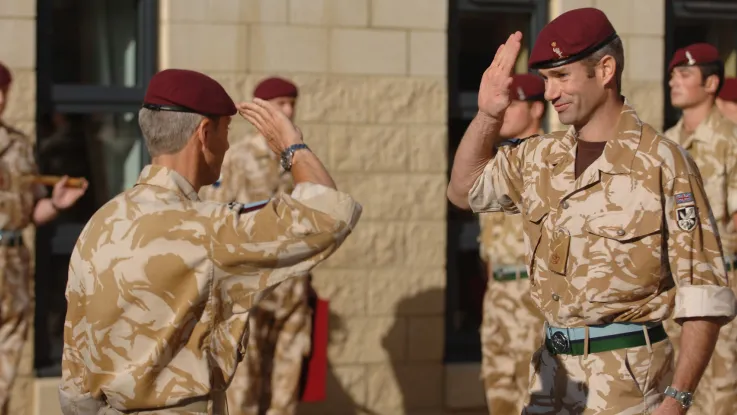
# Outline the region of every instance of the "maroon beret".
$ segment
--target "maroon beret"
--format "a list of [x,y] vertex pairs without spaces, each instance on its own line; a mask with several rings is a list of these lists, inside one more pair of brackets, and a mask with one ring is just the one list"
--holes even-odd
[[179,69],[168,69],[157,73],[150,80],[144,99],[143,107],[152,110],[156,110],[196,113],[207,116],[231,116],[237,114],[237,109],[233,101],[222,86],[218,82],[206,75],[195,71]]
[[538,35],[530,55],[528,63],[530,69],[546,69],[566,65],[584,59],[616,39],[618,36],[614,28],[606,16],[601,10],[594,8],[580,8],[563,13],[545,26]]
[[544,80],[539,76],[531,74],[517,74],[512,76],[512,82],[509,91],[511,100],[528,101],[544,100],[545,86]]
[[285,79],[277,77],[273,77],[261,81],[256,87],[254,91],[254,97],[266,100],[282,97],[288,97],[297,98],[298,94],[298,90],[295,84]]
[[12,80],[12,76],[10,71],[1,61],[0,64],[0,88],[4,88],[9,86],[11,84]]
[[719,93],[718,97],[724,100],[733,102],[737,102],[737,78],[725,78],[721,89]]
[[696,43],[677,50],[670,62],[669,67],[669,72],[678,66],[688,66],[718,62],[721,62],[718,50],[713,45],[706,43]]

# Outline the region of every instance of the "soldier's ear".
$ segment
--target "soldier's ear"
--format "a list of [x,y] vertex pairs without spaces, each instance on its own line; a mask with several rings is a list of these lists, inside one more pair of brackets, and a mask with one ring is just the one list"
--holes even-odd
[[208,149],[211,145],[210,140],[214,137],[213,130],[214,127],[212,119],[204,117],[198,125],[196,129],[195,134],[201,146]]
[[541,119],[544,115],[545,107],[545,103],[540,101],[533,101],[531,107],[531,112],[534,118],[537,119]]
[[706,78],[706,79],[704,83],[704,87],[707,93],[712,94],[716,94],[719,84],[719,80],[720,82],[718,75],[711,75]]

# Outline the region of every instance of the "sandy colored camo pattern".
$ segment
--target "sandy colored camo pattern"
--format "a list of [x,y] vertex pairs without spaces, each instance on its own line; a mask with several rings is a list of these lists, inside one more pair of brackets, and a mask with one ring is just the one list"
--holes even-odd
[[113,199],[96,212],[84,228],[72,253],[66,294],[68,305],[65,324],[60,399],[64,414],[90,414],[99,410],[142,411],[186,404],[208,395],[214,398],[208,404],[208,411],[221,414],[224,409],[223,393],[230,383],[247,342],[249,311],[261,291],[290,277],[307,275],[310,269],[329,256],[345,239],[358,220],[362,209],[350,196],[319,185],[305,183],[298,185],[292,195],[278,195],[259,210],[244,210],[242,205],[201,201],[192,186],[178,173],[159,166],[146,166],[136,185]]
[[[531,297],[549,324],[558,327],[578,327],[616,322],[642,323],[702,316],[735,316],[735,296],[727,283],[724,261],[716,224],[708,204],[698,169],[686,151],[642,122],[631,107],[625,102],[613,139],[608,141],[602,155],[575,180],[574,175],[576,140],[574,129],[530,138],[517,145],[503,145],[474,185],[469,195],[470,205],[475,212],[503,211],[522,214],[527,259],[531,272]],[[616,383],[615,366],[605,354],[589,357],[600,367],[564,365],[568,378],[584,385],[591,391],[617,391],[587,398],[584,414],[633,413],[656,404],[662,398],[659,378],[650,376],[647,384],[640,384],[641,391],[637,402],[619,398],[619,391],[627,393],[623,386]],[[576,413],[581,392],[575,388],[560,389],[554,402],[545,399],[551,387],[544,387],[542,393],[534,394],[527,413]],[[672,364],[669,352],[666,363],[641,363],[658,376],[670,377]],[[537,368],[537,385],[551,385],[558,381],[553,376],[560,371]],[[557,367],[554,361],[546,361],[543,353],[543,368]],[[569,357],[571,361],[582,362],[584,357]],[[652,356],[653,361],[666,357]]]
[[512,413],[519,414],[526,400],[528,390],[529,364],[532,355],[542,342],[543,318],[531,299],[529,291],[529,279],[519,279],[512,281],[495,281],[490,274],[494,268],[506,267],[524,270],[524,242],[521,215],[505,215],[501,213],[482,213],[480,217],[481,234],[479,239],[481,257],[489,264],[489,279],[483,302],[483,317],[480,331],[482,352],[481,378],[484,383],[488,409],[491,415]]
[[[0,413],[6,413],[10,391],[16,375],[23,346],[27,338],[28,329],[32,322],[33,305],[31,256],[25,245],[9,246],[0,242],[0,345]],[[32,142],[19,131],[0,123],[0,228],[4,231],[21,231],[32,223],[32,216],[36,201],[46,196],[47,192],[43,186],[32,184],[25,176],[37,174],[37,166],[35,161]]]
[[[728,262],[733,262],[737,248],[737,235],[732,217],[737,211],[737,126],[728,120],[714,107],[706,120],[700,124],[692,134],[684,133],[682,120],[665,132],[666,136],[684,147],[694,159],[703,179],[705,191],[718,226],[724,252]],[[719,338],[710,362],[700,382],[695,394],[693,407],[689,410],[689,414],[718,415],[728,415],[737,414],[737,320],[733,320],[721,328]],[[666,328],[678,355],[681,327],[673,321],[666,321]],[[736,282],[734,270],[728,273],[731,285],[734,291]]]

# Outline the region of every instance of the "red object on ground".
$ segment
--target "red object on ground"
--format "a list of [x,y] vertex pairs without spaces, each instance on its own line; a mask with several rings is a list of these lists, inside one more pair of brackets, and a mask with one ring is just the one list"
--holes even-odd
[[315,402],[325,400],[326,396],[327,361],[327,351],[329,336],[329,301],[323,299],[317,298],[314,310],[313,318],[312,345],[311,355],[306,363],[307,367],[306,381],[303,393],[301,399],[302,402]]

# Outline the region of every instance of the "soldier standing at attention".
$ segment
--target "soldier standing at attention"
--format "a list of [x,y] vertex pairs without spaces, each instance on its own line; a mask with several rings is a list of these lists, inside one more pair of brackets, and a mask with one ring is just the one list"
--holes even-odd
[[[302,145],[302,134],[279,109],[262,99],[236,106],[220,84],[202,73],[173,69],[160,72],[151,79],[138,120],[153,162],[142,170],[137,185],[114,198],[95,213],[84,228],[72,254],[66,295],[68,303],[65,325],[60,398],[63,414],[120,413],[227,414],[226,392],[248,343],[249,312],[265,289],[292,277],[303,277],[340,246],[358,221],[362,208],[348,195],[336,190],[334,182],[317,157]],[[229,123],[238,110],[267,140],[271,150],[283,155],[296,183],[292,194],[279,194],[259,205],[228,204],[200,201],[197,190],[216,181],[227,149]]]
[[[0,308],[2,312],[0,319],[0,413],[6,414],[10,391],[16,375],[21,353],[32,318],[32,282],[33,278],[31,256],[22,238],[22,232],[30,223],[39,226],[51,222],[57,217],[59,212],[72,206],[86,192],[86,183],[80,188],[67,187],[66,176],[54,186],[51,197],[46,197],[47,192],[44,186],[30,180],[38,171],[35,159],[33,144],[23,133],[8,125],[0,118],[0,170],[3,174],[0,193],[0,291]],[[12,77],[7,67],[0,62],[0,117],[6,108]]]
[[[504,215],[500,212],[480,214],[481,237],[480,252],[488,267],[488,282],[483,304],[483,318],[481,327],[482,367],[481,377],[484,382],[488,408],[490,415],[520,413],[524,405],[528,389],[530,357],[540,345],[543,322],[542,315],[530,298],[528,272],[525,263],[525,252],[521,216]],[[526,137],[541,133],[541,125],[545,110],[545,82],[538,76],[530,74],[513,75],[509,89],[510,105],[504,115],[499,136],[506,138]]]
[[[735,317],[737,302],[727,280],[718,232],[696,165],[685,150],[640,120],[632,106],[621,96],[621,78],[624,65],[624,52],[621,40],[603,12],[590,7],[564,12],[542,29],[531,52],[528,66],[539,71],[546,83],[545,95],[569,129],[521,140],[505,141],[498,136],[504,114],[510,103],[508,88],[522,35],[516,31],[499,50],[482,78],[479,93],[479,112],[464,135],[455,157],[447,196],[454,205],[479,212],[500,211],[522,215],[532,298],[545,317],[545,344],[532,357],[529,398],[524,414],[684,414],[712,353],[721,326]],[[661,322],[672,316],[682,326],[681,357],[673,367],[673,349]]]
[[[281,283],[268,293],[251,309],[249,342],[244,360],[238,367],[227,393],[231,415],[257,415],[266,413],[270,410],[282,415],[294,414],[299,400],[300,381],[304,360],[311,350],[311,322],[312,314],[308,295],[311,291],[309,277],[295,277]],[[234,144],[225,155],[220,178],[215,184],[203,187],[199,193],[202,200],[212,200],[224,203],[252,203],[268,199],[281,192],[290,194],[293,189],[292,175],[285,170],[276,154],[270,150],[267,140],[260,134],[252,134]],[[271,102],[290,119],[294,119],[298,89],[292,82],[281,78],[269,78],[259,83],[254,91],[254,97]]]
[[[696,43],[676,51],[669,65],[670,78],[669,83],[672,106],[682,110],[682,116],[676,125],[665,132],[665,136],[679,144],[688,151],[698,168],[703,179],[704,189],[719,231],[730,285],[735,289],[737,258],[737,232],[735,228],[737,221],[737,126],[722,115],[714,102],[723,82],[724,66],[715,47],[705,43]],[[737,319],[721,328],[713,355],[696,392],[692,413],[708,415],[737,415]],[[681,327],[670,319],[664,324],[675,347],[675,356],[679,356],[678,342]]]
[[717,106],[724,116],[734,123],[737,123],[737,78],[725,78],[722,87],[716,100],[716,104]]

